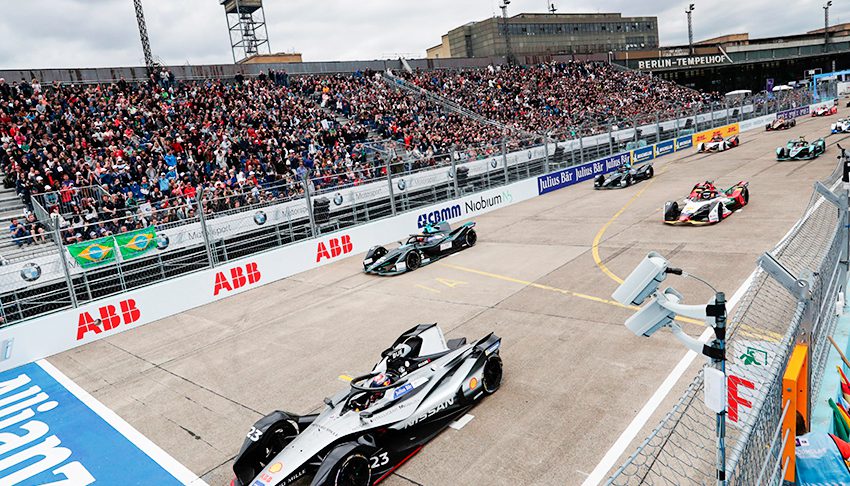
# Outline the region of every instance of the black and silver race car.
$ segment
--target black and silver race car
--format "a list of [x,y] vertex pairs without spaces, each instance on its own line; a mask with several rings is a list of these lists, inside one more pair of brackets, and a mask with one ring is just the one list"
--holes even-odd
[[636,168],[630,165],[620,165],[617,170],[607,175],[598,175],[594,181],[594,190],[605,189],[624,188],[641,181],[651,179],[654,175],[654,169],[651,163],[646,163]]
[[501,339],[492,333],[469,345],[464,338],[446,341],[437,324],[421,324],[402,334],[391,347],[381,353],[381,359],[368,374],[351,379],[349,388],[324,401],[325,407],[320,413],[300,416],[279,410],[261,419],[250,429],[233,466],[235,476],[231,486],[283,486],[295,483],[316,486],[372,486],[384,479],[451,423],[461,417],[484,397],[498,391],[502,378],[502,363],[499,353]]
[[441,222],[435,225],[427,225],[420,234],[411,235],[405,243],[400,243],[399,247],[389,250],[382,246],[372,247],[367,253],[363,262],[365,272],[380,275],[396,275],[407,271],[411,271],[466,248],[474,246],[477,241],[477,234],[474,229],[475,222],[468,222],[453,230],[448,222]]

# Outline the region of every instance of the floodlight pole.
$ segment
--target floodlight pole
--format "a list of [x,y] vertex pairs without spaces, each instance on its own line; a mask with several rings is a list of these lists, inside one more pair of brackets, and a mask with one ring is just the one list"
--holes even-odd
[[514,65],[515,61],[512,48],[510,30],[508,22],[507,8],[510,3],[510,0],[502,0],[502,4],[500,6],[502,13],[503,30],[505,38],[506,58],[508,65]]
[[690,54],[694,55],[693,35],[692,20],[692,13],[694,10],[694,4],[690,4],[688,10],[686,10],[688,28],[689,48]]
[[824,26],[825,24],[824,33],[824,52],[829,52],[829,34],[828,30],[829,26],[829,9],[832,5],[832,1],[830,0],[823,6],[824,12]]

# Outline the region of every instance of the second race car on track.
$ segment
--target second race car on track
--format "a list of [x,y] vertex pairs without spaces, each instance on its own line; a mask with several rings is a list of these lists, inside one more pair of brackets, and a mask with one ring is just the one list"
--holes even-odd
[[324,407],[319,413],[300,416],[282,411],[276,411],[259,420],[250,430],[233,464],[234,476],[231,486],[282,486],[296,483],[315,486],[372,486],[383,480],[449,425],[486,397],[500,389],[503,371],[499,352],[501,338],[491,333],[472,343],[463,338],[446,341],[437,324],[421,324],[405,332],[385,351],[370,373],[352,379],[349,386],[332,397],[324,399]]
[[594,189],[606,189],[623,188],[628,187],[637,182],[650,179],[654,176],[654,169],[652,163],[646,163],[636,168],[630,164],[622,164],[613,172],[607,175],[598,175],[594,181]]
[[399,247],[389,250],[382,246],[374,246],[367,252],[363,263],[365,272],[380,275],[394,275],[415,270],[421,266],[426,265],[458,251],[474,246],[477,241],[477,234],[474,229],[475,223],[470,221],[453,230],[448,222],[441,222],[436,225],[427,225],[421,234],[411,235],[405,243],[400,243]]
[[821,106],[811,111],[811,117],[816,117],[829,116],[837,113],[839,108],[835,105],[831,106]]
[[835,134],[838,133],[850,133],[850,120],[842,118],[837,120],[837,122],[831,125],[831,133]]
[[742,181],[725,190],[718,190],[713,182],[705,181],[695,185],[690,193],[681,203],[674,201],[667,202],[664,209],[664,222],[673,225],[705,225],[718,223],[749,203],[748,182]]
[[719,135],[717,136],[713,137],[711,141],[698,144],[698,152],[720,152],[736,147],[740,144],[739,137],[736,135],[725,139]]
[[826,148],[825,140],[821,138],[810,143],[806,141],[802,136],[798,139],[789,140],[785,147],[776,148],[777,160],[781,161],[788,160],[808,160],[816,158],[825,152]]
[[770,123],[766,125],[766,131],[771,131],[784,130],[792,128],[796,125],[796,120],[793,118],[788,119],[784,118],[777,118]]

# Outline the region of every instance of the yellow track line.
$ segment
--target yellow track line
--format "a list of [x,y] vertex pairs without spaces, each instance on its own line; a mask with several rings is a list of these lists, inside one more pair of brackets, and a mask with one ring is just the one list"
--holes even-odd
[[602,272],[606,274],[610,278],[619,284],[623,284],[623,280],[607,268],[607,266],[603,263],[599,253],[599,243],[607,230],[625,211],[631,204],[647,190],[656,179],[653,178],[647,182],[643,189],[636,193],[611,219],[609,219],[596,235],[592,244],[592,255],[595,262]]

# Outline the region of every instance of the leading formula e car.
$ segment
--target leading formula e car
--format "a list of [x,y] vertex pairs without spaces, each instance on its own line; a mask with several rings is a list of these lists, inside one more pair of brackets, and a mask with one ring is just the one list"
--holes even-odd
[[711,141],[698,144],[698,152],[702,153],[705,152],[720,152],[736,147],[740,144],[737,134],[726,139],[718,135],[718,136],[713,137]]
[[394,249],[388,250],[382,246],[374,246],[367,252],[363,263],[365,272],[380,275],[394,275],[415,270],[421,266],[426,265],[458,251],[474,246],[477,241],[477,234],[474,229],[475,223],[470,221],[453,230],[448,222],[441,222],[436,225],[427,225],[421,234],[411,235],[405,243]]
[[715,224],[725,219],[736,211],[748,204],[749,200],[748,182],[742,181],[726,190],[718,190],[713,182],[707,181],[696,184],[690,193],[681,204],[675,201],[667,202],[664,209],[664,223],[675,225],[704,225]]
[[641,181],[651,179],[654,175],[654,169],[652,163],[646,163],[636,168],[630,164],[621,164],[617,170],[607,175],[598,175],[594,181],[594,189],[605,189],[624,188]]
[[831,125],[831,133],[835,134],[838,133],[850,133],[850,119],[841,118]]
[[831,106],[821,106],[817,108],[811,112],[811,116],[814,117],[831,116],[829,115],[837,114],[839,108],[835,105]]
[[826,144],[824,139],[818,139],[811,143],[807,142],[803,136],[798,139],[789,140],[786,146],[777,148],[776,151],[778,161],[791,160],[808,160],[816,158],[825,152],[826,148]]
[[404,333],[385,351],[370,373],[352,379],[348,388],[325,400],[321,413],[300,416],[279,410],[259,420],[250,430],[234,462],[232,486],[283,486],[297,482],[314,486],[371,486],[380,482],[450,424],[487,396],[499,390],[502,378],[502,362],[499,352],[501,339],[492,333],[470,344],[463,338],[446,341],[437,324],[421,324]]
[[784,130],[792,128],[796,126],[796,119],[792,118],[787,119],[785,118],[777,118],[770,123],[766,125],[766,131],[771,131]]

